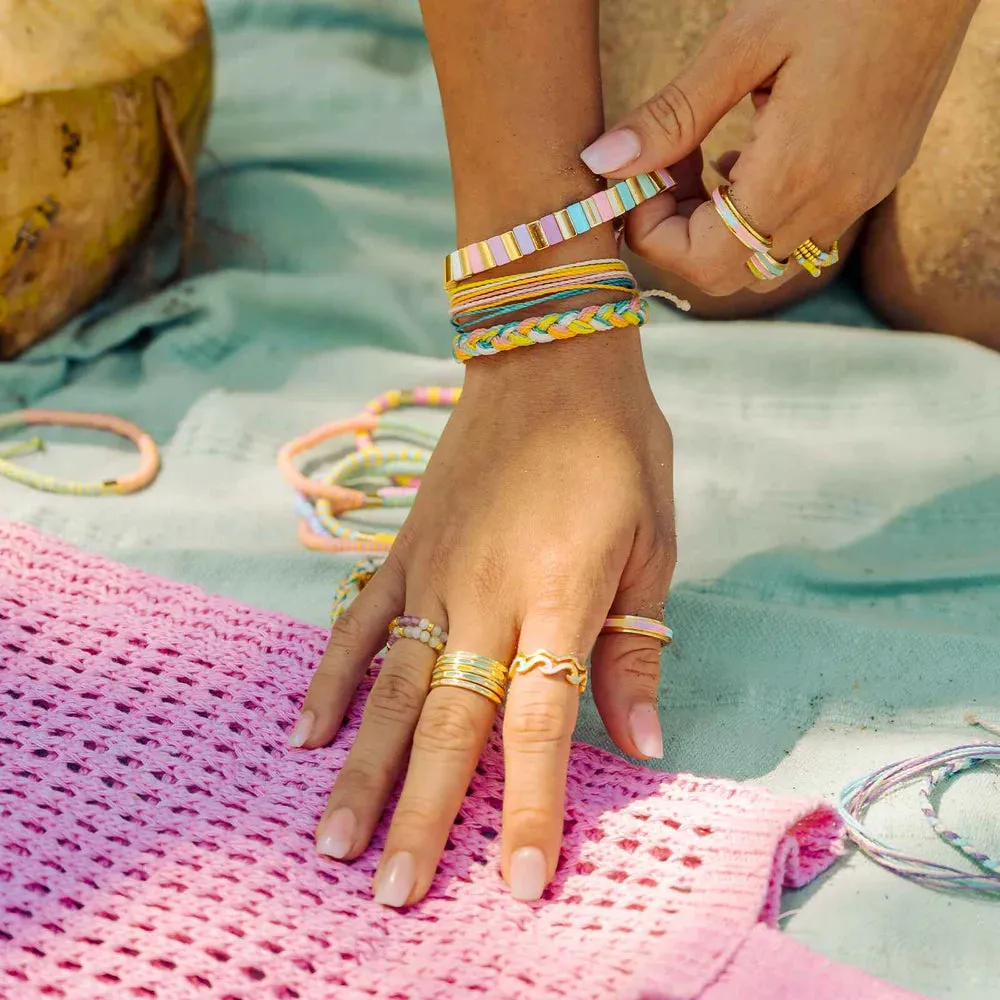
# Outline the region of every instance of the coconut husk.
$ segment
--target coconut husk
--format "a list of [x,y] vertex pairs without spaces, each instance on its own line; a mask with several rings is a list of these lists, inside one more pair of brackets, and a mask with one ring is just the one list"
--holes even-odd
[[186,242],[190,241],[194,218],[194,163],[204,137],[212,93],[212,48],[210,27],[202,0],[0,0],[0,359],[12,357],[59,326],[97,297],[132,255],[153,218],[173,190],[183,195]]

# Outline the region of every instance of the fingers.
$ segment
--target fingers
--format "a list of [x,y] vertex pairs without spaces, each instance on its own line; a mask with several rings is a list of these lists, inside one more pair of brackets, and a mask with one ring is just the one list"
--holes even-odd
[[[566,779],[572,734],[576,724],[580,694],[577,685],[567,681],[565,672],[548,677],[539,670],[512,677],[504,718],[503,736],[505,767],[502,869],[514,897],[525,901],[538,900],[554,875],[558,861],[564,820]],[[526,616],[521,629],[518,649],[527,655],[544,649],[558,656],[574,656],[584,663],[601,622],[567,609],[554,613],[537,609]]]
[[[326,809],[316,831],[316,845],[319,853],[338,859],[350,859],[359,855],[368,845],[398,778],[405,765],[416,726],[425,702],[437,653],[428,645],[415,639],[400,639],[389,649],[367,700],[360,729],[329,796]],[[447,628],[443,610],[436,602],[407,599],[407,613],[426,618],[432,624]]]
[[289,737],[289,745],[294,748],[314,748],[329,743],[339,730],[345,713],[360,681],[385,640],[388,622],[403,608],[404,584],[402,570],[391,555],[333,627],[328,644],[310,683],[299,718]]
[[781,53],[767,38],[761,39],[759,24],[747,25],[741,17],[729,14],[709,37],[701,51],[679,76],[583,151],[581,158],[594,173],[618,179],[625,176],[674,164],[697,148],[720,119],[746,95],[774,74],[781,62]]
[[[416,725],[407,774],[375,880],[375,901],[395,907],[413,904],[427,893],[448,837],[494,723],[498,707],[481,694],[453,687],[442,687],[429,692]],[[446,652],[465,651],[494,658],[506,665],[512,654],[514,632],[513,621],[483,621],[481,616],[455,611]]]

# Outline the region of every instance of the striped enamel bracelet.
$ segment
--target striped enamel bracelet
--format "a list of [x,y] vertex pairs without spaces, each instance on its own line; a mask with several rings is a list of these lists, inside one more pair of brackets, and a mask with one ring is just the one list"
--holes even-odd
[[570,239],[622,216],[636,206],[675,185],[675,181],[665,169],[630,177],[579,202],[496,236],[460,248],[446,256],[444,264],[444,286],[449,289],[458,282]]

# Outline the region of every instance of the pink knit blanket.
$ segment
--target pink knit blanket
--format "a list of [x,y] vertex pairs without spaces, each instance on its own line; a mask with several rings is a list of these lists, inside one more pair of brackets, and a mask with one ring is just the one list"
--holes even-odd
[[723,781],[654,773],[587,746],[575,746],[570,767],[565,843],[558,878],[538,905],[515,903],[499,880],[497,857],[502,788],[501,752],[495,740],[484,757],[428,899],[407,912],[391,912],[373,903],[370,888],[382,835],[359,861],[345,866],[314,854],[313,830],[360,719],[360,699],[335,746],[313,753],[286,750],[287,735],[326,632],[89,556],[29,529],[0,522],[0,998],[282,1000],[447,1000],[451,998],[689,1000],[900,998],[909,995],[818,957],[773,930],[782,886],[802,886],[830,864],[838,854],[840,830],[834,811],[822,802],[777,798],[763,790]]

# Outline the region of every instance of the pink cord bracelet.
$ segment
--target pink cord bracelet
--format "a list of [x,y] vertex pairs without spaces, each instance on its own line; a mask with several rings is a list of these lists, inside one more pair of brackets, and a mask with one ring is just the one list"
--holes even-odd
[[458,249],[446,256],[444,264],[444,286],[449,289],[456,283],[568,240],[622,216],[641,203],[674,186],[675,182],[667,170],[661,169],[625,179],[589,197],[534,221],[519,225],[506,232]]

